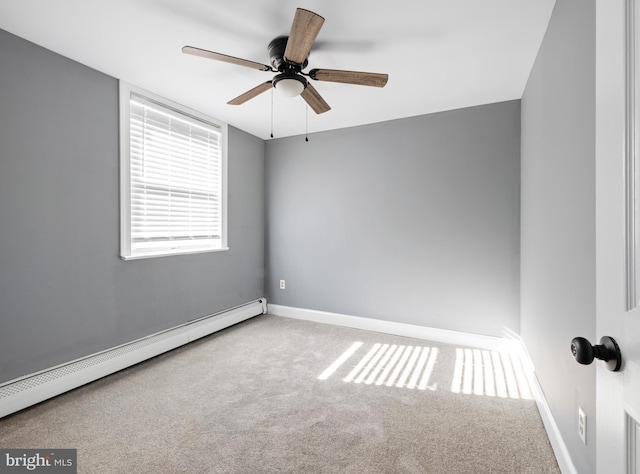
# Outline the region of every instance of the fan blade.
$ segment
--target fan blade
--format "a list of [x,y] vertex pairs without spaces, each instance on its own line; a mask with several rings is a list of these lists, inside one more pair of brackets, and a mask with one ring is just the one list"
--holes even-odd
[[309,76],[314,80],[323,81],[344,83],[377,87],[384,87],[388,80],[388,75],[386,74],[363,72],[323,69],[314,69],[309,72]]
[[309,83],[306,87],[301,94],[302,97],[313,110],[317,114],[321,114],[330,110],[331,108],[324,100],[313,86]]
[[233,64],[247,67],[264,71],[273,71],[271,66],[251,61],[206,50],[190,46],[185,46],[181,49],[183,53],[190,54],[216,60]]
[[305,9],[298,8],[296,11],[284,54],[285,60],[302,65],[309,55],[312,46],[325,20],[323,17]]
[[253,88],[228,102],[229,105],[240,105],[262,93],[272,88],[272,81],[268,81]]

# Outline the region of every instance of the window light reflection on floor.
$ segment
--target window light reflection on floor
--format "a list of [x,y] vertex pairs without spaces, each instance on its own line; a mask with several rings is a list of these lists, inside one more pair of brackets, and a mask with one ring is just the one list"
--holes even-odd
[[346,351],[330,366],[317,378],[320,380],[325,380],[329,378],[352,354],[356,352],[363,343],[361,342],[354,342],[350,348]]
[[[447,377],[439,382],[447,384],[451,381],[451,392],[461,394],[516,399],[532,400],[533,396],[524,367],[519,356],[514,353],[472,348],[455,348],[455,364],[452,373],[442,374],[438,377]],[[436,390],[438,379],[431,381],[438,357],[441,353],[438,348],[404,345],[375,343],[362,356],[342,380],[347,383],[425,390]],[[319,380],[327,380],[355,354],[363,347],[363,342],[355,342],[318,377]]]
[[[376,343],[371,348],[358,362],[343,380],[346,383],[393,386],[403,388],[424,390],[428,389],[435,390],[435,385],[430,387],[429,383],[438,355],[438,348],[382,344]],[[326,380],[362,346],[362,342],[356,342],[319,376],[319,380]]]
[[456,348],[456,359],[451,389],[453,393],[473,394],[494,397],[531,400],[533,398],[521,360],[517,355],[503,352],[464,348]]

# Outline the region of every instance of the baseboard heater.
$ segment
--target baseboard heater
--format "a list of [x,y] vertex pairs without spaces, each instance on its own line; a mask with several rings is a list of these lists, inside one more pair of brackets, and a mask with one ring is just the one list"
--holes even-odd
[[0,387],[0,418],[101,378],[188,343],[253,317],[267,312],[267,303],[265,298],[218,313],[213,314],[155,334],[45,370],[4,383]]

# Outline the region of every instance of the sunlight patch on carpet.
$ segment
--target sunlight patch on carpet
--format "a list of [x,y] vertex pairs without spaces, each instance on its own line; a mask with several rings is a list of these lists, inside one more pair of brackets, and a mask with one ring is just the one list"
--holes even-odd
[[[376,342],[369,350],[356,364],[343,380],[346,383],[373,385],[424,390],[436,390],[436,384],[428,385],[438,356],[438,349],[427,347],[381,344]],[[362,343],[355,343],[317,378],[321,380],[326,380],[360,348]]]
[[533,398],[522,363],[517,355],[486,350],[463,348],[456,348],[456,360],[451,388],[451,392],[456,393],[470,394],[504,398],[533,400]]
[[317,378],[320,380],[325,380],[329,378],[334,372],[360,348],[364,344],[361,342],[354,342],[350,348],[346,351],[330,366]]
[[[341,374],[336,374],[346,383],[435,391],[440,383],[441,388],[449,386],[452,393],[509,399],[530,400],[534,399],[523,363],[518,355],[510,352],[468,348],[459,348],[441,351],[434,347],[376,343],[365,346],[362,342],[355,342],[343,353],[319,376],[317,380],[327,380],[342,369]],[[439,368],[435,377],[434,372],[439,357],[444,359],[440,361]],[[353,358],[359,350],[360,354]]]

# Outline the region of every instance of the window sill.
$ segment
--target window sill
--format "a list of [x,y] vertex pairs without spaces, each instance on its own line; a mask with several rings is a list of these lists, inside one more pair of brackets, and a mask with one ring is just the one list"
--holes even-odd
[[120,258],[125,261],[161,257],[175,256],[184,255],[188,255],[202,253],[208,253],[215,252],[228,251],[230,247],[223,247],[215,249],[199,249],[176,251],[174,252],[170,251],[152,252],[141,254],[122,256],[121,254]]

